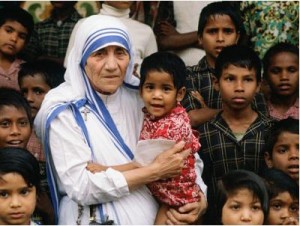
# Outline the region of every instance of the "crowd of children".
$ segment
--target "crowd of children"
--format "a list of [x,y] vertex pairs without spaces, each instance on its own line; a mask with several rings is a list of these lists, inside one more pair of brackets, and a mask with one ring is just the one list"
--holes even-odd
[[[148,187],[161,206],[154,224],[167,224],[167,212],[171,206],[177,208],[187,203],[198,201],[204,198],[200,193],[205,193],[208,205],[202,224],[250,224],[255,225],[270,224],[299,224],[299,47],[287,42],[274,43],[261,60],[253,48],[239,43],[244,33],[243,19],[230,2],[212,2],[204,7],[199,15],[198,34],[198,43],[206,53],[197,65],[187,67],[181,59],[173,53],[158,51],[143,59],[140,72],[140,95],[144,102],[144,121],[139,140],[167,139],[176,142],[185,141],[185,149],[192,149],[185,161],[181,175],[170,179],[165,179],[150,183]],[[25,62],[19,56],[29,41],[34,28],[33,21],[29,13],[19,7],[1,9],[0,16],[0,224],[55,224],[46,171],[46,163],[43,146],[35,134],[33,122],[47,93],[64,82],[65,69],[61,64],[49,59],[42,59]],[[139,167],[137,163],[113,166],[101,165],[89,162],[86,169],[93,173],[104,171],[111,167],[121,172]],[[202,176],[205,186],[198,186],[195,165],[195,161],[203,161],[204,168]],[[81,112],[84,118],[87,113]]]

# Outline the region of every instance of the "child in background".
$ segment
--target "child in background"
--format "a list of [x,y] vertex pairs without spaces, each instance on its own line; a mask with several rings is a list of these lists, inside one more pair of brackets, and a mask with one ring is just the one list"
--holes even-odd
[[[30,106],[26,100],[19,91],[6,87],[0,87],[0,148],[11,147],[26,148],[29,139],[32,132],[32,122],[31,111]],[[45,192],[41,190],[39,194],[39,199],[37,205],[37,210],[35,215],[34,213],[34,218],[38,221],[40,221],[44,224],[53,224],[53,212],[52,205],[49,198]]]
[[299,181],[299,120],[295,119],[288,117],[290,118],[285,119],[275,122],[266,137],[266,143],[264,149],[264,154],[265,160],[267,167],[272,168],[276,168],[281,170],[287,174],[292,178],[298,183]]
[[269,93],[266,94],[267,100],[268,109],[270,116],[277,120],[286,119],[284,118],[291,117],[299,120],[299,49],[298,47],[288,43],[278,43],[269,49],[266,53],[263,59],[264,69],[264,77],[270,89]]
[[216,224],[231,225],[262,225],[264,222],[268,212],[268,202],[269,202],[267,189],[263,179],[254,173],[250,171],[244,170],[235,170],[228,173],[218,182],[217,189],[216,207],[215,209],[217,213],[217,220]]
[[0,223],[2,225],[33,225],[37,224],[30,219],[35,209],[37,198],[40,191],[40,187],[39,166],[37,161],[31,153],[24,149],[16,147],[0,148]]
[[[188,203],[199,201],[201,189],[196,182],[195,163],[195,154],[199,150],[200,146],[197,132],[192,130],[186,110],[179,104],[185,94],[185,83],[186,71],[184,62],[176,55],[168,52],[158,52],[152,54],[144,59],[141,66],[141,73],[140,92],[145,104],[145,108],[143,110],[145,113],[143,128],[140,135],[140,140],[157,139],[163,139],[172,140],[176,142],[185,141],[185,149],[191,148],[191,152],[184,163],[184,166],[181,175],[175,177],[170,179],[162,180],[148,184],[148,186],[152,193],[162,204],[156,217],[155,224],[167,224],[166,212],[171,208],[178,208]],[[96,172],[90,163],[87,167],[91,172]],[[104,168],[98,168],[100,171]],[[119,170],[121,168],[114,168]]]
[[28,142],[31,132],[32,123],[30,106],[24,97],[17,91],[11,88],[5,87],[0,87],[0,148],[7,147],[16,147],[25,148]]
[[285,173],[283,171],[276,169],[270,169],[263,171],[262,176],[266,182],[269,195],[269,210],[268,215],[266,220],[266,224],[271,225],[299,225],[299,187],[297,183]]
[[[45,96],[49,90],[56,87],[64,81],[64,77],[65,69],[62,65],[56,62],[49,60],[38,60],[34,62],[28,62],[21,64],[20,70],[18,74],[18,82],[21,92],[27,100],[30,105],[31,109],[32,118],[34,119],[40,107]],[[41,144],[37,138],[33,129],[30,139],[28,143],[27,148],[38,160],[43,165],[40,165],[41,169],[45,170],[45,159]],[[46,177],[46,175],[43,176]]]
[[26,11],[18,7],[5,7],[0,10],[0,86],[5,86],[17,89],[19,89],[17,82],[17,77],[19,69],[20,64],[25,61],[18,58],[18,54],[22,51],[29,40],[34,26],[33,20],[31,15]]
[[[215,63],[218,56],[224,47],[237,44],[243,32],[243,23],[239,14],[231,4],[229,1],[212,2],[202,9],[199,19],[198,30],[198,41],[205,51],[205,56],[200,60],[198,64],[191,67],[187,67],[188,74],[187,79],[187,93],[182,102],[182,104],[186,109],[190,118],[192,126],[195,128],[201,124],[210,120],[222,109],[222,102],[220,94],[216,89],[215,91],[213,84],[216,79],[215,70]],[[252,104],[255,109],[263,113],[267,113],[266,104],[263,96],[261,93],[257,93]]]
[[[207,214],[215,215],[212,207],[216,190],[216,182],[220,179],[227,173],[232,170],[243,169],[258,173],[260,168],[264,164],[263,149],[265,142],[265,136],[272,124],[271,120],[261,113],[253,109],[251,105],[255,95],[260,90],[261,74],[261,65],[260,60],[255,52],[251,48],[235,45],[223,48],[216,61],[216,76],[215,89],[219,91],[222,98],[223,109],[214,118],[198,127],[200,135],[200,142],[202,146],[199,154],[204,163],[203,179],[208,187],[208,209]],[[213,219],[213,216],[207,216],[207,220]]]

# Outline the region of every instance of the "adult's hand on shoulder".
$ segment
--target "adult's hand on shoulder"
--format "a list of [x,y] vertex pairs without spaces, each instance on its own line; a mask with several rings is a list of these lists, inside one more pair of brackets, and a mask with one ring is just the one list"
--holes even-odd
[[200,198],[199,202],[190,203],[185,205],[176,210],[171,207],[167,213],[168,220],[167,221],[168,226],[169,225],[177,225],[192,224],[197,223],[202,221],[202,217],[206,211],[208,205],[205,197],[203,193],[201,191],[200,193]]

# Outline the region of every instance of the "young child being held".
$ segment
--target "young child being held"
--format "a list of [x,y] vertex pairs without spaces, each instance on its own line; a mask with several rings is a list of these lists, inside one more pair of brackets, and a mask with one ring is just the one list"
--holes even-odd
[[262,176],[266,182],[269,195],[269,211],[266,220],[266,224],[271,225],[299,225],[299,187],[297,183],[285,173],[282,170],[274,169],[268,169],[263,172]]
[[0,220],[0,225],[33,225],[37,224],[30,219],[35,209],[38,194],[40,191],[40,187],[39,166],[37,161],[33,155],[25,149],[14,147],[0,148]]
[[270,89],[266,95],[267,99],[268,110],[271,117],[275,118],[277,120],[284,119],[288,117],[299,119],[299,49],[298,47],[288,43],[278,43],[269,49],[266,53],[263,59],[264,69],[264,77]]
[[287,174],[299,184],[299,120],[295,119],[288,117],[290,118],[285,119],[275,122],[266,137],[266,143],[264,149],[264,156],[267,167],[272,168],[276,168],[281,170]]
[[217,195],[216,199],[215,208],[217,219],[216,217],[217,222],[214,224],[233,225],[262,225],[264,222],[268,212],[268,195],[266,186],[262,178],[250,171],[244,170],[233,170],[225,175],[218,183],[217,190]]
[[186,204],[199,201],[201,189],[196,182],[195,164],[196,160],[194,155],[199,150],[200,146],[196,132],[192,130],[187,113],[180,103],[185,94],[185,79],[186,75],[185,64],[177,55],[166,52],[157,52],[145,58],[141,66],[141,73],[140,92],[145,104],[144,112],[145,112],[144,124],[140,136],[140,140],[157,139],[161,139],[172,140],[176,142],[185,141],[185,150],[191,148],[191,154],[186,158],[181,175],[175,177],[170,179],[162,180],[148,184],[148,186],[152,193],[159,201],[161,205],[156,218],[155,224],[166,224],[167,217],[166,214],[170,207],[177,208]]
[[[265,142],[265,136],[273,122],[263,114],[253,109],[251,105],[255,95],[260,90],[261,74],[261,62],[257,55],[251,48],[234,45],[223,49],[216,61],[216,79],[215,88],[219,91],[222,98],[223,109],[211,120],[199,126],[198,130],[201,135],[200,142],[202,146],[199,154],[204,163],[203,179],[208,187],[208,202],[209,204],[207,214],[214,214],[214,210],[211,208],[214,202],[214,194],[216,191],[216,182],[220,179],[227,173],[232,170],[243,169],[258,173],[261,167],[264,163],[263,153],[263,149]],[[208,220],[213,219],[213,216],[208,216]]]
[[0,10],[0,86],[4,86],[19,89],[17,82],[17,78],[20,64],[25,61],[18,58],[18,54],[23,50],[27,42],[29,41],[34,25],[32,16],[26,11],[19,7],[5,7]]

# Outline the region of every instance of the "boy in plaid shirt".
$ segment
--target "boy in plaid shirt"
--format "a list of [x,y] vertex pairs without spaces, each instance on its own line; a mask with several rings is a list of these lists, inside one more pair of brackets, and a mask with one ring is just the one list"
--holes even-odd
[[264,138],[272,123],[272,121],[261,113],[253,109],[251,105],[255,95],[260,90],[261,76],[261,64],[260,60],[254,51],[247,47],[233,45],[223,49],[216,61],[216,76],[215,89],[219,91],[222,99],[223,108],[214,118],[198,127],[200,134],[200,142],[202,145],[200,155],[204,163],[203,179],[208,187],[208,201],[209,205],[208,216],[210,219],[214,219],[212,209],[209,208],[214,202],[213,198],[216,191],[217,181],[221,179],[225,174],[232,170],[241,169],[249,170],[258,173],[260,167],[264,164],[263,149],[265,142]]

